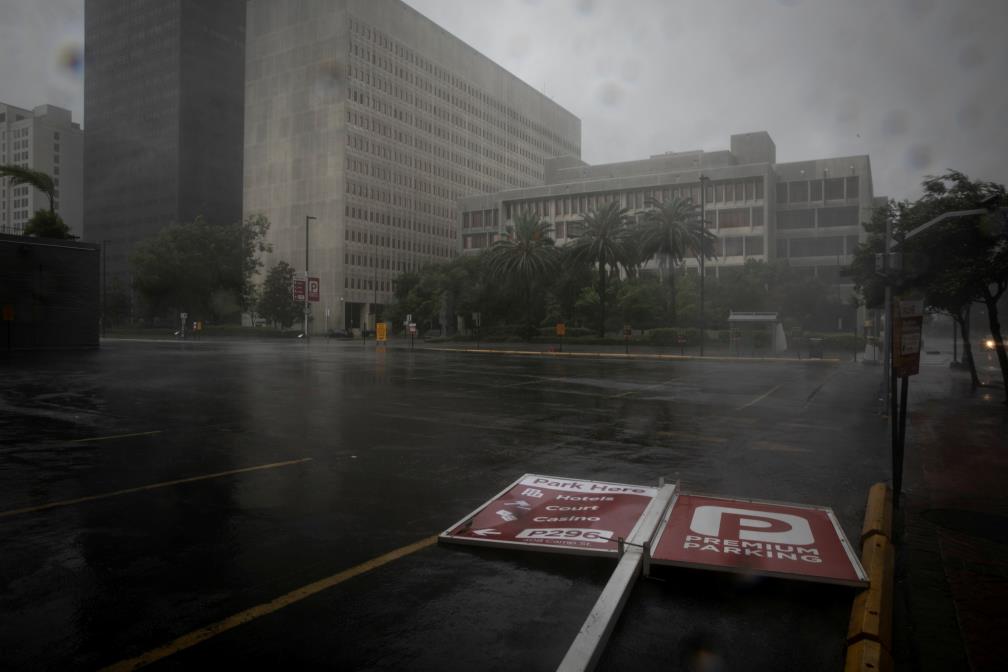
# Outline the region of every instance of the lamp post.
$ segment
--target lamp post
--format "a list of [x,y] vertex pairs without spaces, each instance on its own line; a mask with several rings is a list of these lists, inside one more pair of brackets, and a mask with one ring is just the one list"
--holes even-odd
[[106,239],[102,241],[102,286],[101,309],[100,323],[101,327],[101,334],[104,338],[106,334],[107,310],[107,247],[110,241]]
[[308,314],[309,308],[308,299],[309,277],[309,221],[317,219],[315,216],[306,215],[305,220],[305,271],[304,294],[304,335],[306,342],[310,337],[308,327]]
[[699,324],[700,356],[704,356],[704,328],[705,324],[704,313],[705,258],[705,240],[706,228],[705,215],[706,193],[706,183],[710,179],[701,173],[699,177],[700,185],[701,217],[699,231],[699,268],[700,280],[699,303]]

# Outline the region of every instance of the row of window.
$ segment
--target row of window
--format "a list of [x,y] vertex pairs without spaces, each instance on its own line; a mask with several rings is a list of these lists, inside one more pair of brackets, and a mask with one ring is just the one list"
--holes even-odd
[[845,227],[859,227],[859,208],[855,206],[836,207],[814,208],[778,211],[776,217],[778,230],[807,229]]
[[783,182],[778,182],[776,188],[776,200],[778,204],[793,203],[800,203],[833,200],[855,199],[859,198],[859,176],[854,176]]
[[778,238],[776,242],[776,250],[778,258],[810,257],[843,256],[855,254],[859,239],[857,235],[833,236],[798,238]]
[[[522,115],[501,101],[491,96],[459,77],[417,54],[410,49],[390,38],[380,31],[353,17],[350,21],[351,33],[360,37],[394,57],[389,58],[365,45],[357,46],[355,55],[397,77],[410,81],[416,78],[413,68],[466,96],[457,95],[450,90],[439,86],[430,88],[431,93],[464,111],[466,115],[482,118],[492,118],[491,111],[520,124],[545,139],[564,148],[566,152],[579,155],[581,147],[546,127]],[[549,151],[549,147],[540,139],[523,130],[522,139],[544,151]]]

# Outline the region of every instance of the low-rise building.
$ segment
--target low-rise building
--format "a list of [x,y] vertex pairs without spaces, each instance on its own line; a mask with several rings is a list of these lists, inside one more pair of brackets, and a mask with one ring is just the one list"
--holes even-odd
[[[870,163],[867,155],[777,163],[775,144],[767,132],[731,135],[729,150],[672,152],[641,160],[591,166],[571,156],[546,162],[545,185],[507,190],[461,199],[459,210],[460,246],[462,253],[476,253],[500,238],[517,212],[530,211],[552,224],[555,239],[562,245],[575,238],[583,214],[614,200],[637,216],[644,212],[647,199],[666,200],[676,196],[701,204],[701,177],[705,178],[705,222],[717,236],[716,259],[705,264],[708,276],[717,276],[752,259],[761,260],[786,259],[789,264],[840,288],[851,283],[839,273],[850,262],[863,232],[861,223],[870,220],[874,203]],[[697,269],[697,260],[686,260],[686,268]]]

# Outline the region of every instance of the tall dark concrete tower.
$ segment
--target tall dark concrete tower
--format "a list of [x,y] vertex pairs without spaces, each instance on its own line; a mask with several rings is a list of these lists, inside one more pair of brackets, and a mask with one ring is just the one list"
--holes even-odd
[[109,241],[107,253],[109,276],[125,279],[131,249],[170,223],[190,221],[200,214],[212,222],[231,222],[241,218],[244,99],[245,0],[85,0],[84,239],[94,242]]

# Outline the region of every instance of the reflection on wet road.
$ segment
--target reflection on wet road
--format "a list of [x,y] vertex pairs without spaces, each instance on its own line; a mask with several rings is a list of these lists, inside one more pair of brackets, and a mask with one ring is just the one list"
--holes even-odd
[[[604,560],[427,546],[372,568],[368,562],[439,532],[525,471],[648,485],[663,476],[693,491],[831,505],[850,536],[857,536],[867,485],[885,476],[885,422],[874,414],[878,369],[849,363],[679,362],[532,359],[362,348],[357,343],[109,343],[99,352],[26,355],[6,361],[0,389],[0,493],[0,522],[0,648],[12,668],[94,668],[139,657],[219,623],[238,623],[160,658],[156,666],[186,668],[220,663],[351,669],[555,669],[612,569]],[[678,572],[638,585],[602,663],[603,669],[674,669],[700,649],[734,668],[840,669],[850,592],[843,589]],[[261,613],[250,611],[363,565],[369,569]]]

